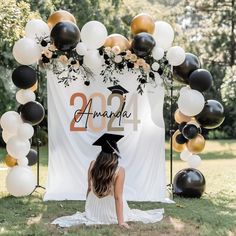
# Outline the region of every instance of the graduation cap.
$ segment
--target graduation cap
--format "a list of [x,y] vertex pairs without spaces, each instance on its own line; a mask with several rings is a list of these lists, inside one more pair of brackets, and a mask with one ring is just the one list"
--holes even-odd
[[130,92],[126,90],[126,89],[119,85],[115,85],[115,86],[108,87],[108,88],[113,94],[116,93],[120,94],[121,95],[128,93]]
[[107,153],[113,153],[115,152],[119,157],[119,152],[118,150],[117,143],[120,139],[124,137],[124,135],[119,135],[115,134],[105,133],[98,139],[92,144],[96,146],[101,146],[102,150],[103,151]]

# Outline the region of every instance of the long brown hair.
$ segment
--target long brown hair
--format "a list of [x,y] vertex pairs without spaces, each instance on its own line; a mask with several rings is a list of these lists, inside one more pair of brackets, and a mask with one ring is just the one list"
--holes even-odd
[[118,166],[118,155],[114,153],[108,153],[101,151],[98,156],[91,170],[91,176],[93,184],[93,189],[96,195],[101,198],[106,196],[110,194],[112,189],[112,185],[114,180],[115,173]]

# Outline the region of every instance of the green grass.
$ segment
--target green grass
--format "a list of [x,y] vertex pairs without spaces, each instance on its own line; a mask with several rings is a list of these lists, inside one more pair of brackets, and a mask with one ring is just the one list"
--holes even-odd
[[[6,171],[0,171],[0,235],[86,235],[90,236],[105,235],[143,235],[141,236],[150,235],[169,235],[173,236],[178,235],[184,236],[201,235],[217,235],[221,236],[226,235],[236,235],[236,143],[234,140],[226,141],[208,141],[204,152],[201,156],[203,160],[202,164],[199,169],[204,175],[207,182],[206,191],[201,199],[191,199],[175,198],[176,204],[165,204],[145,202],[129,202],[130,208],[149,209],[163,207],[165,208],[165,216],[163,221],[157,224],[153,224],[131,223],[132,229],[128,231],[122,230],[116,225],[110,226],[95,226],[91,227],[81,226],[72,227],[68,229],[62,229],[50,224],[53,219],[59,216],[71,214],[77,211],[84,211],[84,201],[78,201],[42,202],[43,191],[39,190],[31,196],[22,198],[16,198],[9,196],[5,189],[5,181]],[[40,180],[41,185],[45,185],[47,169],[47,148],[42,146],[40,161],[41,165]],[[187,167],[186,163],[179,160],[178,155],[174,154],[174,173],[183,168]],[[169,180],[169,160],[166,161],[167,177]],[[0,161],[6,150],[0,149]],[[169,152],[167,143],[167,157]]]

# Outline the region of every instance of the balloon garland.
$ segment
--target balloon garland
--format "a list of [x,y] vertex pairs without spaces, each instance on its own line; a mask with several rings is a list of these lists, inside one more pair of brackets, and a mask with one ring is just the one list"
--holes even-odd
[[[37,88],[37,72],[31,65],[39,62],[40,67],[51,69],[56,75],[59,83],[69,87],[76,79],[83,79],[85,85],[90,86],[90,78],[102,68],[100,74],[103,78],[104,84],[108,81],[118,85],[119,81],[112,75],[116,72],[122,73],[125,69],[137,74],[137,80],[139,84],[137,88],[138,93],[142,94],[147,83],[157,86],[160,82],[168,86],[172,80],[187,85],[179,90],[178,107],[174,115],[175,121],[180,125],[172,137],[173,149],[180,153],[180,158],[188,163],[191,168],[197,168],[202,160],[197,154],[204,150],[205,140],[201,133],[202,128],[209,129],[217,128],[224,120],[224,108],[217,100],[205,100],[203,93],[211,87],[213,79],[209,71],[203,69],[197,56],[190,53],[185,53],[184,49],[179,46],[172,46],[174,39],[174,31],[169,23],[162,21],[154,21],[150,15],[142,13],[134,17],[131,23],[131,30],[133,37],[131,41],[119,34],[108,35],[107,28],[99,21],[90,21],[84,25],[80,31],[73,15],[66,11],[61,10],[53,13],[48,19],[47,23],[37,19],[29,21],[25,28],[25,37],[17,41],[13,48],[13,56],[20,65],[13,71],[12,80],[16,87],[20,89],[16,94],[16,99],[21,105],[17,112],[9,111],[3,114],[0,121],[3,130],[2,134],[8,153],[5,159],[6,164],[11,168],[6,180],[8,191],[15,196],[22,196],[30,194],[37,183],[29,167],[37,162],[37,152],[30,148],[30,141],[34,132],[33,127],[41,122],[45,114],[43,106],[35,100],[35,92]],[[203,188],[197,194],[202,194]],[[201,182],[205,182],[203,175]],[[193,171],[189,168],[188,172]]]

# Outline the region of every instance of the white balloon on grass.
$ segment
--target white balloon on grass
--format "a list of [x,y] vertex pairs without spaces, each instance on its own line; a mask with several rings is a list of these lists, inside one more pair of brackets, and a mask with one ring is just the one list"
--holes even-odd
[[3,130],[7,133],[16,134],[17,130],[19,126],[22,122],[22,120],[20,116],[17,112],[13,111],[10,111],[6,112],[1,116],[0,123]]
[[16,135],[13,133],[9,133],[5,130],[3,130],[2,133],[2,138],[5,143],[7,143],[10,138]]
[[14,136],[9,139],[6,146],[7,151],[10,156],[12,156],[17,159],[21,158],[25,156],[29,153],[30,149],[30,144],[29,140],[25,139],[21,139],[20,137]]
[[25,139],[29,139],[32,138],[33,134],[34,134],[34,130],[32,126],[33,125],[31,125],[27,123],[24,123],[22,124],[18,127],[17,134],[18,137],[25,140]]
[[164,49],[160,47],[156,46],[155,46],[152,51],[152,55],[155,60],[159,60],[163,58],[164,54]]
[[174,31],[170,24],[166,23],[168,22],[161,21],[157,21],[156,23],[155,21],[155,29],[153,35],[154,38],[156,42],[157,46],[158,46],[164,49],[165,51],[169,49],[167,48],[170,48],[173,42],[174,38]]
[[40,39],[41,40],[44,38],[49,37],[50,33],[50,30],[47,24],[43,21],[39,19],[32,19],[34,20],[30,20],[26,25],[25,29],[26,37],[35,40],[37,43]]
[[6,178],[6,187],[9,193],[14,196],[17,197],[26,196],[30,194],[34,189],[36,185],[36,178],[31,169],[26,167],[18,166],[14,166],[9,172]]
[[183,150],[180,154],[180,159],[184,161],[188,161],[188,158],[192,155],[191,151],[190,153],[188,149]]
[[166,57],[170,65],[175,66],[181,65],[185,60],[186,55],[184,49],[178,46],[174,46],[174,47],[169,48],[167,52]]
[[199,155],[192,155],[190,156],[189,156],[187,161],[189,166],[192,168],[197,168],[201,163],[201,159]]
[[17,62],[23,65],[30,65],[36,63],[41,57],[41,49],[39,45],[33,40],[29,38],[22,38],[15,43],[13,49],[13,55]]
[[35,101],[36,97],[35,93],[32,90],[28,89],[23,89],[19,90],[16,94],[16,100],[21,104],[25,104],[31,101]]
[[203,109],[205,104],[205,100],[203,95],[199,91],[188,88],[187,88],[181,92],[177,102],[181,113],[182,113],[187,116],[194,116],[200,113]]
[[84,57],[83,61],[86,66],[90,68],[93,72],[96,72],[96,70],[100,70],[99,69],[102,65],[102,60],[100,55],[99,54],[98,50],[89,50]]
[[82,42],[86,45],[88,49],[97,49],[104,45],[105,42],[108,35],[106,27],[100,22],[98,21],[89,21],[82,27],[81,32],[81,38]]
[[28,159],[25,157],[23,157],[17,160],[18,167],[19,166],[28,166]]
[[82,56],[86,54],[88,49],[87,48],[86,44],[82,42],[81,42],[77,44],[76,48],[76,52],[80,55],[82,55]]

